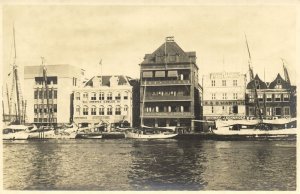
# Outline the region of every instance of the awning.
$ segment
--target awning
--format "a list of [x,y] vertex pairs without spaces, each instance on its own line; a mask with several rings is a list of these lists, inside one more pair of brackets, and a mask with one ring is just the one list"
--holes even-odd
[[178,77],[178,72],[176,71],[168,71],[168,77]]
[[165,77],[165,71],[156,71],[155,73],[155,77]]
[[143,78],[152,78],[153,76],[152,71],[144,71],[143,74]]

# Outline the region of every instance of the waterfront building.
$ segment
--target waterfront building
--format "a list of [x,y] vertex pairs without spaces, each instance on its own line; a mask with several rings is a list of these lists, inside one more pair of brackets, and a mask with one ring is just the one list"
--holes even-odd
[[153,53],[145,55],[144,60],[140,65],[140,111],[141,111],[140,115],[144,125],[157,127],[172,126],[184,126],[194,128],[192,120],[200,118],[201,108],[200,104],[201,88],[198,82],[198,67],[196,63],[196,52],[186,52],[181,49],[175,41],[173,37],[167,37],[165,42],[157,49]]
[[263,118],[270,119],[285,118],[296,117],[296,86],[292,86],[290,82],[282,78],[279,73],[276,78],[271,82],[265,82],[260,79],[258,75],[255,76],[254,80],[250,81],[247,85],[246,96],[246,114],[249,119],[255,118],[257,110],[256,105],[254,100],[255,94],[254,88],[256,87],[259,106],[260,107]]
[[74,89],[74,111],[73,121],[83,127],[85,126],[89,126],[101,123],[107,124],[108,129],[113,128],[120,126],[132,126],[133,119],[132,114],[132,92],[133,88],[129,82],[131,79],[127,77],[122,75],[114,76],[109,75],[107,76],[95,76],[86,82],[83,87]]
[[221,72],[217,73],[212,73],[203,76],[203,116],[205,120],[228,119],[244,119],[246,114],[245,105],[246,80],[246,75],[236,72]]
[[[24,66],[24,98],[27,102],[26,106],[26,110],[27,122],[34,123],[39,126],[44,125],[52,124],[56,125],[60,123],[70,123],[72,119],[72,100],[71,96],[74,88],[78,87],[82,82],[84,75],[84,70],[74,66],[65,64],[67,65],[49,65],[43,66],[39,65],[35,66]],[[43,71],[45,66],[47,76],[48,94],[48,99],[49,111],[47,104],[47,97],[46,90],[44,82]]]

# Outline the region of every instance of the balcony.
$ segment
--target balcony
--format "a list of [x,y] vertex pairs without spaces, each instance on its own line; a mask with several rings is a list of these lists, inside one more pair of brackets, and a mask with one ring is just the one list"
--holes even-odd
[[144,112],[144,115],[140,117],[149,118],[192,118],[193,116],[194,115],[190,112]]
[[[165,80],[161,81],[146,81],[146,86],[156,86],[171,85],[189,85],[191,84],[190,80]],[[144,86],[145,86],[145,81],[142,81],[141,85]]]
[[192,100],[191,96],[173,96],[167,95],[169,96],[146,96],[145,99],[146,102],[157,101],[192,101]]
[[[174,64],[174,63],[166,65],[165,66],[165,62],[163,61],[160,63],[158,63],[154,61],[148,61],[146,64],[142,64],[141,67],[142,70],[164,70],[168,69],[166,70],[173,69],[189,69],[191,68],[191,64],[190,62],[187,64],[182,63],[178,64]],[[152,65],[147,65],[150,64]]]

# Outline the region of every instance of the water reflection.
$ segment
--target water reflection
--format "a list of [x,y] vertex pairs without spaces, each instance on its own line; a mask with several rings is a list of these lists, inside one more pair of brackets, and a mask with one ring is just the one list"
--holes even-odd
[[132,159],[131,171],[128,176],[131,181],[130,182],[134,189],[139,190],[201,190],[205,187],[205,183],[200,174],[204,171],[203,165],[206,161],[206,157],[201,150],[201,143],[195,142],[186,143],[186,142],[175,140],[154,140],[150,141],[136,141],[132,143],[135,151],[131,153]]
[[227,141],[167,140],[132,140],[122,139],[120,140],[69,140],[47,141],[24,141],[4,142],[3,147],[3,180],[5,189],[24,190],[131,190],[296,190],[296,142],[268,141],[255,141],[251,142]]

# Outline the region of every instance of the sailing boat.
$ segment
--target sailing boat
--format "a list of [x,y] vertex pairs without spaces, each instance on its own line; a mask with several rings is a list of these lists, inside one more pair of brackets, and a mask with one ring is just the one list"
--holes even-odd
[[[215,122],[216,126],[216,130],[212,130],[214,134],[225,137],[240,137],[255,138],[264,137],[262,138],[269,137],[276,137],[274,138],[281,137],[285,138],[288,137],[293,137],[297,134],[296,125],[296,118],[282,118],[274,120],[269,120],[263,119],[261,109],[259,104],[257,91],[256,84],[253,84],[254,94],[254,99],[257,119],[253,120],[216,120]],[[254,82],[254,77],[253,68],[251,64],[251,57],[249,48],[246,36],[245,35],[247,48],[249,56],[248,64],[249,66],[250,80]],[[284,65],[285,78],[289,80],[288,74],[286,69]]]
[[[3,128],[2,132],[2,136],[3,140],[15,140],[19,139],[23,140],[28,138],[28,131],[35,128],[35,126],[31,126],[25,125],[25,121],[26,117],[25,113],[26,111],[26,101],[23,100],[21,90],[19,79],[18,68],[18,66],[16,62],[17,56],[16,48],[15,33],[15,29],[13,26],[13,36],[14,56],[12,68],[12,72],[8,74],[10,75],[8,76],[12,75],[12,86],[10,96],[8,91],[8,87],[6,84],[6,89],[9,114],[7,115],[3,114],[4,123],[6,122],[9,124]],[[14,111],[13,110],[12,112],[13,106],[14,103]],[[3,110],[4,108],[4,101],[3,104]],[[16,115],[13,115],[13,111],[15,114]]]
[[151,127],[144,125],[144,108],[146,92],[146,81],[145,79],[145,83],[143,95],[142,109],[141,120],[141,125],[139,128],[135,128],[127,129],[125,132],[125,138],[142,139],[161,139],[172,138],[178,135],[179,134],[175,133],[175,127]]

